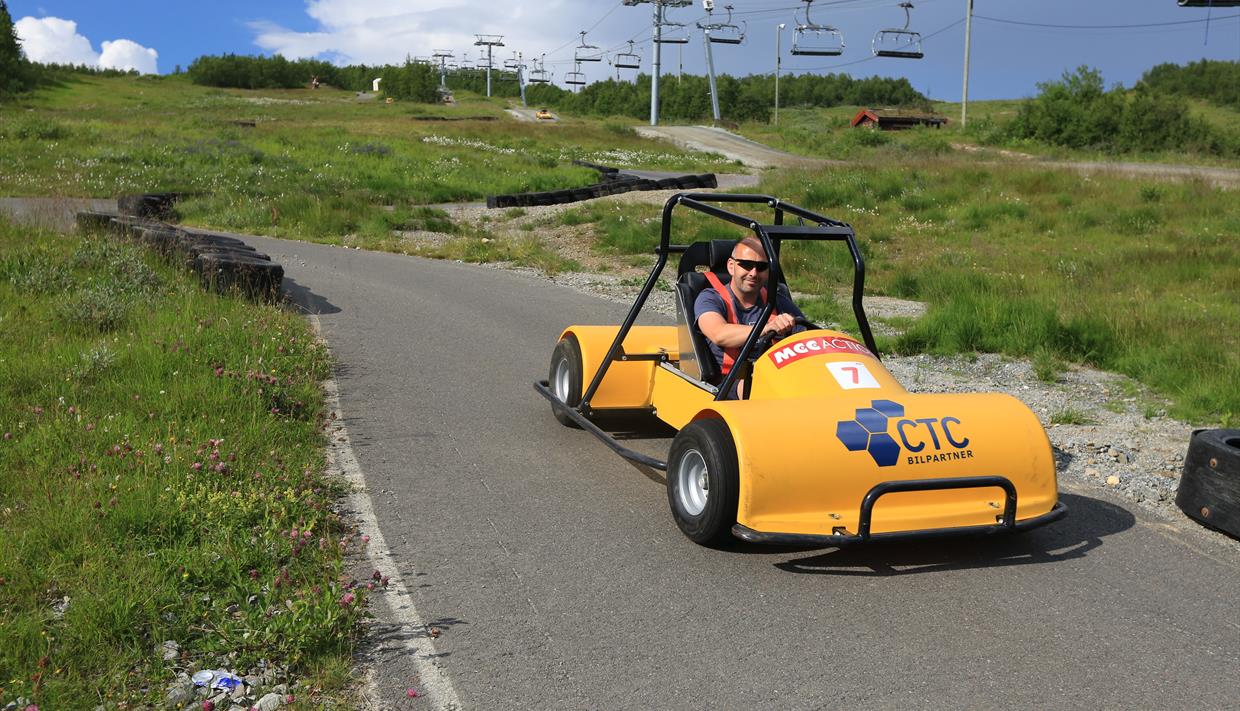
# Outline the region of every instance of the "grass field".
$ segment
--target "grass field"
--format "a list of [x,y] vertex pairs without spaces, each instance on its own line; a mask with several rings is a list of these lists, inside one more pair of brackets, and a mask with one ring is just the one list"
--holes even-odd
[[[1240,160],[1179,152],[1153,152],[1116,155],[1099,151],[1077,150],[1025,140],[1013,140],[1003,136],[1002,127],[1016,116],[1024,100],[970,101],[967,128],[960,127],[961,104],[948,102],[933,102],[931,113],[948,118],[949,123],[942,128],[887,132],[851,129],[850,122],[861,107],[849,106],[826,108],[781,108],[779,125],[747,123],[740,126],[740,132],[747,137],[792,153],[832,159],[849,160],[880,157],[898,159],[913,156],[952,156],[963,161],[993,160],[996,156],[983,153],[968,153],[954,149],[953,144],[1004,149],[1044,159],[1083,161],[1107,161],[1158,162],[1240,168]],[[1192,99],[1182,101],[1187,111],[1203,118],[1219,130],[1240,136],[1240,112]]]
[[[350,592],[341,559],[362,542],[332,508],[340,486],[323,479],[321,380],[329,371],[329,358],[297,313],[204,293],[192,278],[113,238],[69,238],[0,224],[0,502],[0,707],[22,696],[44,709],[137,708],[161,702],[173,667],[251,669],[260,659],[291,667],[311,687],[323,686],[330,697],[347,681],[364,590]],[[181,645],[178,659],[166,664],[156,650],[168,639]]]
[[[598,181],[596,172],[570,164],[575,159],[618,166],[705,172],[726,164],[720,158],[685,152],[641,139],[622,123],[568,120],[555,124],[517,122],[502,112],[503,101],[463,95],[457,107],[357,101],[354,93],[334,90],[241,91],[198,87],[179,76],[162,77],[82,78],[0,108],[0,194],[106,197],[135,192],[176,191],[192,194],[179,206],[185,219],[214,227],[337,242],[344,235],[381,239],[393,229],[420,229],[419,205],[482,199],[491,194],[580,187]],[[492,120],[417,121],[427,117]]]

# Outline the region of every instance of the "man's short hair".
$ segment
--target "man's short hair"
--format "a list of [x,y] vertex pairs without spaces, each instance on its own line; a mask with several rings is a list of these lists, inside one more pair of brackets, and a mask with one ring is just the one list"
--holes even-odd
[[759,254],[765,256],[765,250],[760,240],[755,236],[750,235],[738,240],[736,244],[733,248],[732,253],[734,256],[737,246],[744,245]]

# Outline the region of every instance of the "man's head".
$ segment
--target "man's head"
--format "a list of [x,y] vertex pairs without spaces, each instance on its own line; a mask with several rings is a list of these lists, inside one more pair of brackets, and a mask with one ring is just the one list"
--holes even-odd
[[757,295],[767,283],[769,272],[769,263],[762,245],[756,237],[747,236],[736,244],[728,261],[727,266],[731,279],[732,290],[739,296]]

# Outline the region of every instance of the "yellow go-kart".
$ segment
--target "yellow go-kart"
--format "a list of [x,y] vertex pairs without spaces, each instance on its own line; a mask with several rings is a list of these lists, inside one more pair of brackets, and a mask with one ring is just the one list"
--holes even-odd
[[[553,352],[548,380],[535,383],[561,423],[586,429],[627,459],[666,472],[669,504],[678,527],[692,540],[704,544],[721,542],[730,535],[754,543],[836,546],[882,539],[1016,532],[1052,522],[1067,513],[1058,499],[1055,465],[1049,441],[1036,416],[1016,398],[1001,394],[910,394],[883,368],[862,304],[864,265],[851,226],[768,196],[681,193],[665,203],[656,264],[621,326],[576,325],[566,328]],[[786,290],[778,260],[783,242],[822,239],[844,243],[854,262],[852,303],[862,340],[802,321],[805,330],[773,343],[759,336],[777,301],[771,298],[728,375],[722,377],[692,313],[696,297],[708,284],[702,270],[716,271],[727,282],[726,262],[735,242],[723,239],[680,246],[671,244],[672,215],[678,206],[711,215],[753,233],[762,242],[770,263],[770,286]],[[666,462],[629,449],[595,422],[601,414],[650,413],[677,430]],[[634,326],[669,258],[680,254],[675,292],[679,317],[677,326]],[[771,208],[773,219],[767,224],[712,203]],[[724,399],[739,379],[744,381],[745,400]]]

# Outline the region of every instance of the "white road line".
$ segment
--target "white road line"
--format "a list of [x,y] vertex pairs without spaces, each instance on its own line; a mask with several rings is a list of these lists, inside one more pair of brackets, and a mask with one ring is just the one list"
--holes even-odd
[[[449,710],[461,708],[456,692],[446,669],[439,666],[435,659],[436,650],[432,639],[426,634],[427,624],[418,614],[412,598],[380,530],[362,470],[351,446],[339,399],[339,389],[334,377],[329,377],[324,386],[327,408],[336,415],[327,451],[328,475],[338,475],[352,484],[348,504],[358,519],[362,529],[370,538],[366,551],[369,562],[390,580],[384,596],[392,618],[385,621],[397,624],[410,633],[402,643],[412,656],[420,681],[416,688],[422,698],[418,707]],[[367,678],[366,696],[373,700],[379,700],[376,674],[370,673]],[[322,339],[319,319],[315,313],[306,316],[315,332]]]

